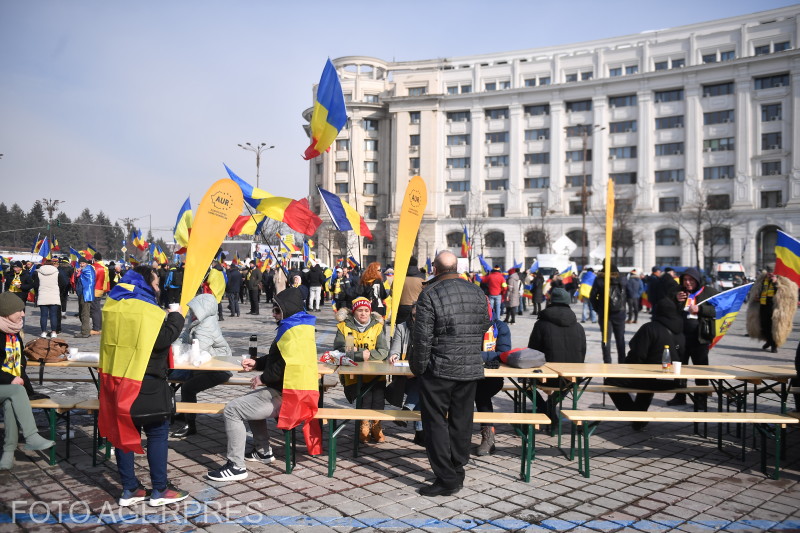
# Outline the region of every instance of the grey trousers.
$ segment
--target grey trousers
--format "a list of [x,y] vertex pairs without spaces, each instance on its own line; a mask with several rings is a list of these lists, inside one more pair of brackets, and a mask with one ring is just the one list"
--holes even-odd
[[90,310],[92,329],[96,331],[101,331],[102,327],[102,312],[103,302],[101,297],[95,296],[94,300],[92,301],[90,306]]
[[38,428],[35,421],[25,387],[21,385],[9,384],[11,385],[0,385],[0,401],[3,405],[4,412],[5,438],[3,446],[3,451],[12,451],[16,450],[18,443],[18,429],[21,428],[23,436],[26,438],[34,434],[38,434]]
[[270,449],[266,418],[278,418],[282,400],[281,394],[273,388],[261,387],[245,395],[228,402],[224,410],[225,426],[227,437],[227,460],[234,464],[237,468],[245,468],[244,457],[246,442],[246,432],[245,419],[250,422],[255,448],[263,452]]
[[91,318],[90,314],[92,302],[87,302],[80,298],[79,299],[79,314],[81,325],[81,335],[89,335],[91,330]]

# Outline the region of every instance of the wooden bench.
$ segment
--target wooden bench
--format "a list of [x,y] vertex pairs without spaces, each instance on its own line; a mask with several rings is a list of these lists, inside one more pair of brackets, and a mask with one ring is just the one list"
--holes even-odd
[[[336,467],[337,445],[337,438],[348,421],[354,421],[358,422],[367,420],[417,422],[421,420],[421,415],[420,411],[398,410],[382,410],[339,408],[319,408],[315,418],[328,423],[329,431],[328,454],[328,476],[332,477]],[[522,439],[522,447],[520,473],[520,478],[526,482],[530,482],[530,475],[531,463],[534,457],[534,449],[535,431],[541,425],[547,425],[551,422],[545,414],[537,413],[474,412],[474,423],[509,424],[515,426],[515,431]],[[357,436],[357,430],[354,440],[354,457],[358,457]],[[517,426],[526,426],[524,431]]]
[[[763,473],[767,475],[766,458],[766,440],[768,436],[775,440],[775,467],[772,478],[779,479],[781,448],[781,434],[786,425],[800,422],[797,418],[784,415],[764,413],[711,412],[612,411],[590,410],[563,410],[562,415],[574,424],[579,434],[578,439],[579,472],[588,478],[590,474],[589,459],[589,439],[601,422],[660,422],[753,424],[761,435],[761,468]],[[745,432],[742,432],[742,461],[745,457]],[[722,451],[721,433],[718,440],[718,448]]]
[[[65,420],[66,429],[66,445],[65,458],[69,459],[70,447],[70,412],[79,400],[60,397],[53,397],[55,398],[39,399],[30,401],[31,409],[44,409],[48,417],[49,425],[49,439],[57,442],[57,437],[56,426],[59,419]],[[49,459],[50,465],[56,465],[56,446],[52,446],[49,450]]]

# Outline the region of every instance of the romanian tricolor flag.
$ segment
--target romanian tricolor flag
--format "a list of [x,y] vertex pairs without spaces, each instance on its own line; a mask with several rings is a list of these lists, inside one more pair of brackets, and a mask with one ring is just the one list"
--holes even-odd
[[187,197],[178,214],[173,232],[175,242],[179,245],[180,249],[174,253],[178,254],[184,254],[188,245],[189,237],[193,221],[193,213],[191,208],[190,197]]
[[31,253],[37,253],[42,243],[42,239],[40,239],[40,233],[37,233],[37,236],[33,244],[31,249]]
[[328,150],[340,131],[347,122],[346,105],[338,76],[332,63],[329,58],[325,65],[318,87],[310,125],[312,141],[302,157],[306,160],[311,159]]
[[340,231],[354,231],[357,235],[368,238],[372,241],[373,237],[363,217],[351,206],[337,195],[318,187],[319,192],[322,200],[336,229]]
[[461,258],[468,258],[470,249],[471,248],[467,229],[464,224],[463,230],[461,246]]
[[483,269],[484,273],[489,273],[492,269],[491,265],[489,265],[483,257],[482,255],[478,255],[478,258],[482,269]]
[[47,235],[42,240],[38,250],[38,255],[45,259],[49,259],[51,255],[51,250]]
[[582,276],[580,285],[579,290],[579,294],[580,298],[584,300],[588,300],[594,283],[597,277],[595,273],[587,271]]
[[723,292],[709,298],[702,303],[712,304],[716,310],[716,336],[709,346],[711,348],[716,345],[721,338],[728,332],[745,300],[753,283],[749,283]]
[[157,245],[157,248],[159,256],[158,259],[159,263],[164,264],[168,263],[168,258],[166,254],[160,246],[161,245]]
[[305,422],[303,430],[309,454],[316,455],[321,453],[321,431],[318,422],[313,419],[317,411],[319,399],[316,341],[315,330],[316,318],[304,311],[300,311],[280,321],[275,340],[285,362],[282,403],[277,424],[278,429],[289,430]]
[[133,422],[130,411],[133,403],[139,394],[147,365],[165,316],[164,312],[158,305],[151,287],[140,274],[129,270],[110,292],[102,311],[103,325],[100,343],[99,372],[100,380],[98,426],[101,435],[106,438],[117,448],[125,452],[143,453],[140,434]]
[[237,266],[240,264],[240,260],[238,255],[238,251],[235,251],[234,257],[231,262],[231,265],[236,266]]
[[233,224],[228,232],[228,237],[234,237],[238,235],[257,235],[260,231],[266,216],[259,213],[251,215],[240,215]]
[[81,255],[81,253],[73,248],[69,247],[70,262],[74,264],[77,263]]
[[775,251],[776,259],[776,264],[774,269],[774,273],[788,278],[796,284],[800,285],[800,241],[781,231],[777,231],[778,235]]
[[565,285],[571,282],[573,278],[573,274],[571,265],[558,274],[560,275],[562,280]]
[[61,251],[61,249],[57,239],[54,235],[53,237],[51,250],[52,249],[54,251]]
[[129,256],[128,260],[131,265],[135,267],[135,266],[139,265],[140,262],[137,260],[133,254],[129,254]]
[[350,268],[359,268],[360,270],[361,264],[357,261],[356,261],[354,257],[350,256],[347,260]]
[[215,268],[211,268],[207,276],[206,281],[211,292],[214,296],[218,304],[220,303],[224,295],[227,282],[227,277],[224,272]]

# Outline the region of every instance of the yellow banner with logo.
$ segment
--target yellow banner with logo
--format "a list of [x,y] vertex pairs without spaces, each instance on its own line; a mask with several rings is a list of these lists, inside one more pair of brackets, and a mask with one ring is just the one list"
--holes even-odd
[[603,318],[605,322],[603,329],[603,344],[608,343],[608,328],[609,318],[608,314],[610,290],[611,262],[611,254],[613,230],[615,196],[613,180],[609,178],[607,188],[606,213],[605,244],[604,273],[604,298],[603,307],[604,311]]

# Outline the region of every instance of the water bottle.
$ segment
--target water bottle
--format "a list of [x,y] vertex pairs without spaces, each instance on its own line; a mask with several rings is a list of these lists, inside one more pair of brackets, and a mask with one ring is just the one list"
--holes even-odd
[[249,339],[249,349],[248,351],[250,359],[257,359],[257,335],[251,335]]
[[669,346],[665,344],[664,349],[662,356],[662,371],[666,373],[671,371],[672,364]]
[[355,347],[354,338],[351,332],[347,332],[345,347],[347,357],[354,359],[354,355]]

